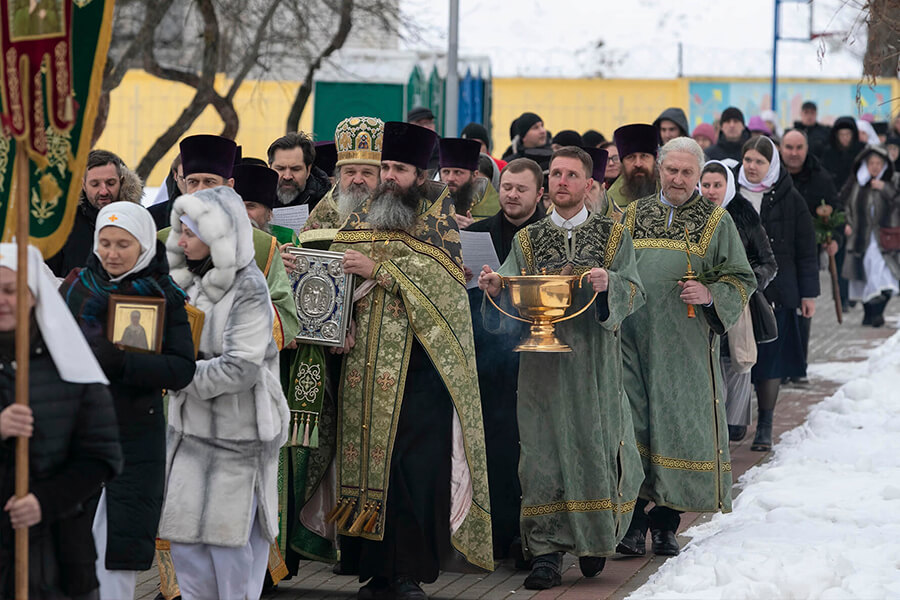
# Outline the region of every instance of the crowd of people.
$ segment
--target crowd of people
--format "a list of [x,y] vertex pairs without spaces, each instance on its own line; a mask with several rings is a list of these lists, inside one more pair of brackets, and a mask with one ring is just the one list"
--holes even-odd
[[[595,130],[549,132],[539,114],[525,112],[510,124],[510,146],[496,159],[487,127],[471,122],[458,138],[438,137],[432,111],[414,107],[405,123],[353,115],[337,124],[332,142],[293,132],[273,141],[265,158],[245,157],[235,141],[213,135],[186,136],[152,207],[141,206],[143,183],[113,151],[90,152],[72,233],[52,258],[28,249],[29,323],[16,322],[16,246],[0,245],[0,501],[0,599],[13,597],[14,530],[29,528],[31,598],[133,599],[138,573],[159,564],[161,597],[246,599],[297,574],[302,559],[334,563],[334,573],[358,577],[360,600],[421,599],[442,570],[490,571],[503,559],[526,571],[525,588],[547,589],[561,584],[562,555],[573,554],[585,578],[600,575],[609,555],[644,556],[648,551],[667,557],[681,552],[676,538],[681,512],[730,512],[732,481],[729,442],[742,441],[757,414],[752,450],[768,452],[780,386],[805,383],[810,329],[819,293],[819,266],[833,257],[839,271],[842,310],[862,304],[864,326],[883,327],[886,302],[900,291],[900,117],[890,125],[842,116],[829,127],[819,123],[815,103],[804,103],[800,120],[785,132],[771,110],[749,119],[735,106],[692,130],[682,109],[668,108],[652,123],[624,123],[609,140]],[[326,346],[299,337],[296,277],[311,267],[298,247],[341,252],[339,271],[355,278],[352,318],[342,344]],[[516,314],[507,276],[571,275],[572,305],[551,352],[519,350],[528,328],[501,313]],[[14,404],[14,337],[24,326],[30,341],[30,406]],[[467,263],[460,230],[488,233],[501,268]],[[30,494],[14,497],[15,437],[31,438]],[[307,207],[309,218],[293,231],[273,223],[276,209]]]

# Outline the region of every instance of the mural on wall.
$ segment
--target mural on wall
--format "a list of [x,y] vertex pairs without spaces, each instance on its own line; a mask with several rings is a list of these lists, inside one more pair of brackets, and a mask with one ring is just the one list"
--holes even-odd
[[[857,107],[857,85],[850,83],[837,83],[796,82],[779,84],[776,111],[783,127],[791,127],[795,120],[799,120],[802,102],[812,100],[818,104],[818,121],[829,125],[838,117],[846,115],[858,116],[867,113],[873,114],[876,121],[890,120],[891,111],[891,85],[863,86],[859,88],[860,99]],[[726,107],[735,106],[742,110],[746,120],[771,107],[771,85],[767,82],[691,82],[689,87],[690,97],[690,122],[692,127],[702,122],[712,123]]]

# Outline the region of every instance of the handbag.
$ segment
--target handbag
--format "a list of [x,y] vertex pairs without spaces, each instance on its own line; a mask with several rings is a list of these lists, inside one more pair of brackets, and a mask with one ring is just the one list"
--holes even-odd
[[746,373],[750,371],[757,361],[758,352],[753,327],[752,319],[748,303],[744,308],[737,322],[728,330],[727,335],[728,348],[732,367],[737,373]]
[[886,250],[900,250],[900,227],[879,227],[879,241],[881,249]]
[[757,291],[752,294],[748,303],[749,310],[751,317],[754,335],[757,344],[768,343],[774,341],[778,338],[778,328],[773,309],[762,292]]

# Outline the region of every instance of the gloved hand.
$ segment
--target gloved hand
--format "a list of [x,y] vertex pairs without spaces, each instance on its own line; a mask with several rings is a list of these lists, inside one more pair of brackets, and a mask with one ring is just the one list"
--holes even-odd
[[121,378],[125,363],[126,357],[126,352],[119,348],[105,337],[101,336],[89,339],[89,343],[100,365],[108,379],[112,380]]

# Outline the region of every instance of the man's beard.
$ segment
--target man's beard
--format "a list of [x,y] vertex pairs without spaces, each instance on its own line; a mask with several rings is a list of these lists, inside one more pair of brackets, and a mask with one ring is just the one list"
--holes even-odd
[[416,223],[417,211],[422,193],[420,187],[413,185],[406,189],[402,188],[394,182],[389,181],[380,183],[373,194],[368,213],[368,222],[375,230],[398,230],[411,231]]
[[271,235],[272,232],[270,223],[262,224],[262,225],[253,219],[249,219],[252,226],[253,227]]
[[356,212],[361,208],[372,192],[365,183],[351,183],[346,190],[341,190],[339,185],[333,190],[332,197],[341,218],[345,218],[354,212]]
[[473,180],[470,180],[460,185],[455,192],[451,190],[450,195],[454,202],[455,209],[457,214],[466,215],[471,208],[474,194],[474,189]]
[[284,180],[279,182],[276,192],[277,198],[281,203],[285,205],[289,204],[302,192],[302,188],[297,183],[292,180]]
[[634,200],[655,194],[657,187],[658,172],[655,165],[650,173],[642,169],[637,169],[630,174],[626,171],[622,172],[623,180],[622,191],[624,196],[630,200]]

